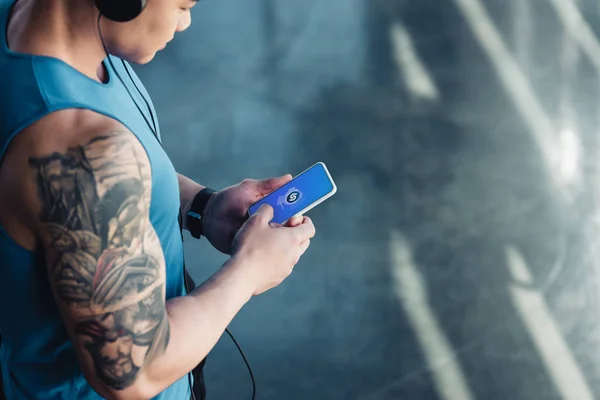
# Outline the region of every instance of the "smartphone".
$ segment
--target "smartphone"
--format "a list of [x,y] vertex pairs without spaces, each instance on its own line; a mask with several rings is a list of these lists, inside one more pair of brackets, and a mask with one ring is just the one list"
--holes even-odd
[[302,215],[332,196],[336,193],[337,188],[325,164],[321,162],[318,162],[295,177],[289,182],[261,199],[250,207],[248,212],[250,216],[255,213],[265,202],[274,208],[274,216],[271,222],[283,224],[292,217]]

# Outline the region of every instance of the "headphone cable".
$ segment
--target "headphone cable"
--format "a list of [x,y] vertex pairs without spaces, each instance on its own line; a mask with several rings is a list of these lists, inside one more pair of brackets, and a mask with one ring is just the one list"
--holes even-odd
[[244,362],[249,372],[251,378],[252,384],[252,400],[255,400],[256,392],[256,384],[254,375],[249,363],[241,347],[228,328],[226,328],[225,331],[230,337],[233,342],[236,346],[243,359]]
[[[229,336],[237,348],[242,357],[251,377],[252,385],[252,400],[255,400],[256,392],[256,384],[254,375],[250,365],[246,357],[244,352],[239,344],[231,332],[227,327],[225,331]],[[192,376],[191,372],[188,376],[188,380],[192,397],[192,400],[197,400],[195,394],[193,390],[192,380]],[[188,281],[184,276],[184,286],[186,290],[186,293],[190,293],[188,285]]]
[[[100,21],[102,14],[100,13],[97,20],[98,31],[103,48],[113,71],[120,81],[127,92],[129,96],[140,113],[148,126],[150,130],[159,142],[160,143],[157,132],[150,123],[147,118],[146,115],[135,100],[134,97],[116,69],[113,63],[103,38],[100,27]],[[151,113],[151,108],[146,100],[142,94],[142,98],[146,103],[146,105]],[[132,78],[132,83],[139,92],[139,89],[135,83]],[[129,71],[125,68],[130,77]],[[121,60],[124,66],[125,65],[123,60]]]

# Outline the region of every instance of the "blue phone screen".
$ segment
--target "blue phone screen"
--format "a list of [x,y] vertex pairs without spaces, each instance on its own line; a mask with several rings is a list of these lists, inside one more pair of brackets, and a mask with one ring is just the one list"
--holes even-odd
[[262,204],[266,203],[272,206],[274,210],[274,217],[271,221],[280,224],[328,194],[332,191],[334,187],[323,165],[319,163],[297,176],[285,185],[265,197],[250,207],[249,213],[253,214],[259,209]]

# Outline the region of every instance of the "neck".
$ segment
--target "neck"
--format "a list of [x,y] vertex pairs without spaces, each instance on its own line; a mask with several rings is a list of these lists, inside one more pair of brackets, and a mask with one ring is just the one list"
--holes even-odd
[[99,15],[92,1],[82,0],[19,0],[15,6],[10,22],[8,32],[9,45],[12,51],[54,57],[60,59],[91,78],[97,80],[102,80],[103,76],[98,74],[102,61],[106,56],[98,31],[97,19]]

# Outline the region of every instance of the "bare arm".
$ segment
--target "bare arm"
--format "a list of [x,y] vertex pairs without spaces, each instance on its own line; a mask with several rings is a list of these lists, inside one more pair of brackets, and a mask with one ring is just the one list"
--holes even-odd
[[254,289],[243,274],[238,261],[230,261],[214,276],[190,295],[165,302],[165,263],[160,244],[149,218],[151,183],[149,162],[143,149],[130,132],[117,130],[95,136],[82,145],[38,155],[29,159],[29,167],[33,173],[39,205],[38,232],[44,244],[51,286],[73,342],[83,370],[90,385],[103,396],[110,399],[152,398],[190,371],[206,356],[237,312],[250,298]]

